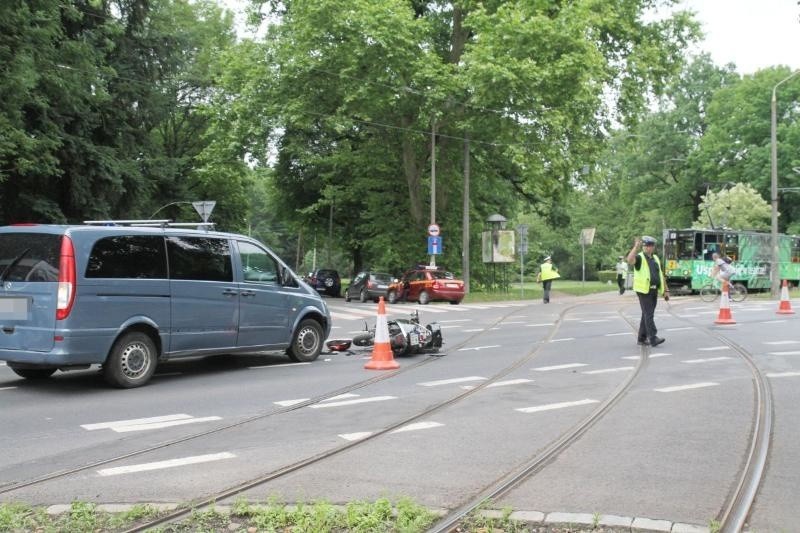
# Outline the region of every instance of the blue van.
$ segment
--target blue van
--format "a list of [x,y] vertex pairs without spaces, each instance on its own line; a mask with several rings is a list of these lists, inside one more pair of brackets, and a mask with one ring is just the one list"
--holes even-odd
[[16,374],[29,379],[49,378],[56,370],[82,369],[100,363],[105,379],[114,386],[126,388],[141,386],[151,378],[159,361],[190,356],[284,350],[292,361],[307,362],[317,359],[331,326],[331,315],[323,299],[263,244],[243,235],[187,228],[166,222],[116,221],[77,226],[49,225],[20,225],[0,227],[0,357]]

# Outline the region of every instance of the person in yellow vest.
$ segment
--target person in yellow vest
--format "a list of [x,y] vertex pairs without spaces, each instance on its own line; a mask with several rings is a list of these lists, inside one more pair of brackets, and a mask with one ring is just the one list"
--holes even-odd
[[636,238],[634,244],[627,257],[628,264],[634,268],[633,289],[637,295],[642,313],[639,327],[637,340],[639,345],[645,345],[656,346],[663,343],[665,339],[657,336],[657,330],[654,320],[654,315],[657,303],[658,293],[663,294],[665,301],[669,301],[669,291],[666,285],[663,269],[658,256],[654,253],[656,244],[655,238],[648,236],[644,236],[640,239]]
[[540,270],[537,276],[537,282],[541,282],[543,287],[543,301],[546,305],[550,300],[550,292],[553,279],[559,278],[560,276],[556,267],[552,264],[552,260],[550,256],[546,256],[544,261],[540,266]]

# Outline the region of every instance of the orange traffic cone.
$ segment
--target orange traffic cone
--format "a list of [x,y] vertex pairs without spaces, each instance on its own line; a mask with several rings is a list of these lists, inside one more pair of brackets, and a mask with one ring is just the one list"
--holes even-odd
[[375,329],[374,344],[371,360],[364,366],[365,369],[384,370],[391,370],[399,368],[399,364],[394,360],[391,348],[385,306],[384,298],[380,297],[378,305],[378,312]]
[[781,298],[777,314],[793,314],[796,313],[792,310],[790,301],[788,288],[788,284],[787,280],[783,280],[781,291]]
[[723,281],[722,291],[720,297],[720,305],[718,317],[715,321],[716,324],[734,324],[736,323],[731,314],[729,302],[729,284],[727,281]]

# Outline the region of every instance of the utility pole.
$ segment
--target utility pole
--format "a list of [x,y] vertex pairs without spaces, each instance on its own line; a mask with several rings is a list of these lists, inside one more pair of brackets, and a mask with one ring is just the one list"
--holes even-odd
[[[431,141],[431,197],[430,206],[431,208],[430,223],[432,225],[436,224],[435,208],[436,200],[435,175],[436,153],[435,137],[436,133],[436,122],[434,117],[432,122]],[[435,258],[435,254],[431,254],[430,259],[430,267],[436,267]]]
[[470,278],[469,267],[470,252],[469,249],[469,206],[470,167],[469,135],[466,133],[464,143],[464,173],[462,223],[462,277],[464,284],[465,293],[469,293]]

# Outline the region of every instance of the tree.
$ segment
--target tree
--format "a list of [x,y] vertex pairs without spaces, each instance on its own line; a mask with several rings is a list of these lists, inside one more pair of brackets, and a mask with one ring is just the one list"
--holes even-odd
[[766,230],[770,229],[771,206],[750,184],[738,183],[731,187],[723,189],[717,192],[710,191],[702,197],[701,210],[701,216],[694,222],[693,227],[698,228],[729,228],[739,230]]
[[[646,104],[646,94],[662,91],[667,79],[680,65],[685,45],[697,37],[697,26],[685,12],[663,21],[644,23],[641,14],[652,3],[640,0],[623,4],[590,0],[558,4],[526,1],[452,2],[392,0],[378,4],[368,1],[296,0],[282,3],[282,20],[271,29],[266,57],[277,65],[272,110],[286,133],[280,138],[276,182],[282,205],[311,227],[324,226],[333,201],[337,206],[337,242],[349,246],[356,264],[378,234],[396,236],[383,242],[371,260],[387,264],[422,256],[431,185],[432,133],[435,129],[436,217],[446,238],[445,255],[453,262],[460,256],[457,237],[460,224],[464,139],[469,136],[471,165],[475,181],[471,199],[474,227],[480,227],[487,216],[501,207],[507,216],[529,208],[547,215],[568,190],[584,181],[578,169],[594,159],[603,142],[602,130],[613,120],[633,121]],[[608,93],[616,95],[618,113],[606,106]]]

